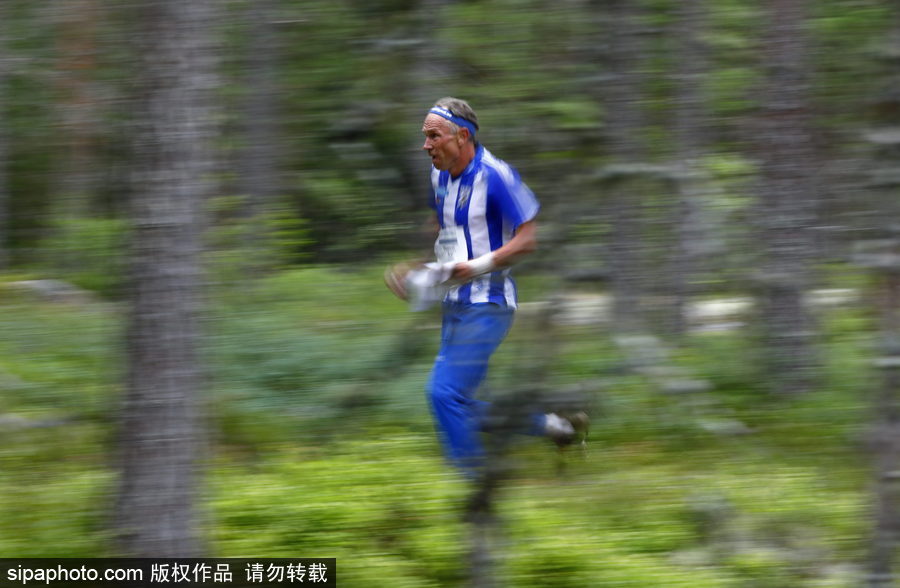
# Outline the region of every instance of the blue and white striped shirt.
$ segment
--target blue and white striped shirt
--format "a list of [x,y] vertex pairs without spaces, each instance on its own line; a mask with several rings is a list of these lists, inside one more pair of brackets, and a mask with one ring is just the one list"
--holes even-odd
[[[435,209],[441,229],[461,228],[465,238],[468,259],[473,259],[501,247],[511,239],[520,225],[534,219],[540,207],[535,195],[522,181],[516,170],[479,145],[473,159],[459,177],[453,179],[449,172],[431,168],[431,206]],[[480,276],[469,282],[452,288],[444,300],[463,304],[494,303],[515,308],[517,301],[515,284],[510,275],[510,267]]]

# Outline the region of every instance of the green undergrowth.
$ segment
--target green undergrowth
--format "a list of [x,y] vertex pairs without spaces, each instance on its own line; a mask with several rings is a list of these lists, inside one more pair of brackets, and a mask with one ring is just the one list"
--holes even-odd
[[[542,333],[523,320],[496,359],[489,389],[498,395],[539,384],[545,393],[582,383],[594,417],[587,455],[575,450],[560,455],[540,439],[522,437],[508,452],[509,476],[499,494],[494,552],[497,573],[508,586],[812,587],[860,585],[870,526],[869,468],[863,442],[876,377],[867,368],[872,349],[871,324],[856,310],[831,311],[825,324],[820,389],[800,398],[774,398],[766,393],[752,364],[749,339],[740,331],[694,335],[672,355],[671,363],[711,386],[696,396],[665,393],[653,379],[628,369],[627,359],[602,326],[569,326]],[[341,586],[468,586],[470,530],[461,520],[468,487],[441,459],[423,392],[437,342],[439,317],[433,312],[412,315],[381,286],[381,270],[315,267],[211,291],[204,350],[210,384],[206,394],[212,442],[204,493],[211,554],[227,557],[337,557]],[[7,556],[101,556],[111,553],[107,521],[116,486],[113,444],[121,385],[123,323],[120,305],[100,301],[66,304],[41,301],[15,290],[0,280],[0,521],[0,552]],[[545,295],[538,275],[521,288],[533,299]]]

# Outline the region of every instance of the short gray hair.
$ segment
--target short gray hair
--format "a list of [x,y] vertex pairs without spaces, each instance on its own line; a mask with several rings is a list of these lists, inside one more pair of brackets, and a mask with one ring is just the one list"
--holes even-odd
[[[464,100],[452,97],[444,97],[437,101],[434,106],[446,109],[453,115],[467,120],[473,123],[476,129],[480,130],[478,123],[477,115],[468,103]],[[451,129],[454,134],[458,133],[460,127],[451,121],[447,121]],[[475,142],[474,135],[470,134],[470,141]]]

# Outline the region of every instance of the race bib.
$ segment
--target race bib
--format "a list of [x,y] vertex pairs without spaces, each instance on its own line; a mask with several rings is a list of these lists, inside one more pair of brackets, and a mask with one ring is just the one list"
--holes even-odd
[[462,227],[454,226],[441,229],[435,244],[434,249],[438,263],[446,263],[451,262],[458,263],[468,261],[468,253],[466,243],[464,230]]

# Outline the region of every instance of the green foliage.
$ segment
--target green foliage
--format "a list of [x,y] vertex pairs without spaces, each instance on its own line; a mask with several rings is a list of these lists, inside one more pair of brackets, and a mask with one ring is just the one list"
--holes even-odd
[[214,535],[217,552],[225,554],[264,554],[290,556],[303,552],[338,558],[342,585],[370,585],[389,577],[401,586],[447,585],[461,576],[454,562],[463,544],[463,529],[450,506],[461,497],[462,486],[436,461],[432,439],[388,430],[384,436],[370,437],[374,431],[364,430],[343,443],[318,450],[285,448],[272,459],[259,459],[244,463],[225,462],[216,472],[212,500],[220,519]]
[[42,249],[45,256],[48,273],[59,275],[79,286],[107,297],[114,297],[121,293],[126,274],[125,270],[127,259],[127,226],[125,220],[113,219],[86,219],[58,220],[50,230],[50,235],[44,242]]
[[330,418],[353,419],[360,415],[372,417],[372,412],[408,411],[411,405],[421,406],[424,370],[436,342],[428,341],[424,345],[406,346],[410,323],[398,320],[397,312],[404,308],[383,286],[380,265],[362,270],[336,271],[322,267],[279,273],[254,286],[240,286],[221,301],[212,324],[209,351],[217,415],[242,444],[256,445],[278,434],[309,437],[323,434],[322,429],[330,429]]
[[244,279],[272,269],[278,269],[309,260],[312,241],[310,234],[309,223],[304,219],[295,215],[288,207],[271,205],[253,214],[247,212],[248,204],[245,197],[235,196],[222,196],[210,200],[210,213],[216,220],[205,236],[211,270],[219,280],[227,282]]
[[[707,402],[695,404],[662,393],[648,379],[627,373],[617,347],[595,330],[572,326],[559,331],[560,350],[547,382],[599,381],[598,404],[587,460],[571,454],[561,475],[555,454],[540,440],[524,438],[512,448],[510,476],[498,504],[503,536],[498,572],[509,586],[724,586],[857,586],[867,538],[868,472],[854,445],[864,423],[868,323],[852,309],[829,313],[826,385],[807,398],[776,402],[761,395],[741,332],[696,334],[673,362],[714,383]],[[460,516],[467,492],[466,484],[442,462],[422,392],[437,338],[433,315],[401,317],[405,310],[380,284],[380,270],[320,267],[277,274],[254,283],[216,290],[207,346],[213,447],[204,495],[211,516],[208,532],[214,555],[256,557],[337,556],[342,585],[447,586],[466,586],[468,531]],[[118,339],[121,319],[113,308],[95,302],[76,306],[35,301],[3,284],[0,288],[0,385],[10,392],[0,400],[0,504],[5,527],[0,533],[0,549],[9,556],[97,556],[111,553],[105,518],[116,487],[110,459],[121,375]],[[493,365],[498,377],[547,347],[532,339],[524,319]],[[753,432],[737,436],[704,429],[705,420],[740,418]],[[524,292],[533,299],[546,293],[546,279],[521,279]],[[425,333],[402,352],[408,361],[390,361],[414,333]]]
[[[398,210],[396,193],[404,189],[396,177],[391,183],[391,171],[377,171],[380,166],[375,161],[365,169],[352,169],[349,165],[339,174],[310,174],[305,184],[302,206],[307,216],[317,221],[309,227],[318,259],[333,260],[369,259],[380,251],[398,250],[402,244],[402,236],[423,220],[420,215],[408,215]],[[372,145],[335,146],[336,155],[350,157],[352,162],[358,157],[377,157]],[[343,149],[354,152],[361,148],[364,154],[349,153]]]
[[[519,167],[544,204],[543,219],[566,218],[569,239],[594,245],[617,220],[601,216],[603,198],[586,176],[608,155],[602,132],[611,116],[598,105],[606,76],[591,4],[490,0],[449,2],[430,15],[410,0],[311,0],[277,5],[279,105],[287,192],[253,219],[244,217],[245,199],[228,194],[209,202],[213,225],[207,237],[213,281],[204,348],[212,445],[206,501],[215,556],[338,556],[342,586],[466,586],[468,530],[459,517],[467,488],[440,459],[423,393],[438,336],[434,314],[410,315],[381,285],[381,267],[317,264],[402,257],[426,209],[410,178],[427,172],[427,159],[415,160],[424,93],[440,86],[471,100],[484,124],[482,139],[497,154]],[[691,335],[673,362],[711,384],[711,391],[691,398],[663,392],[653,378],[635,372],[601,326],[561,328],[556,351],[549,333],[518,332],[494,359],[491,387],[501,393],[520,385],[521,367],[545,366],[548,390],[591,379],[590,398],[597,409],[588,460],[570,456],[561,475],[555,455],[536,439],[524,440],[513,449],[513,471],[501,499],[501,575],[509,586],[768,587],[859,586],[867,539],[868,476],[860,447],[874,378],[868,371],[872,318],[845,310],[828,313],[823,339],[827,359],[821,388],[806,398],[775,400],[765,395],[752,344],[741,331]],[[38,301],[0,282],[0,552],[8,556],[85,556],[111,553],[105,522],[116,487],[111,455],[124,371],[121,310],[98,301],[63,304]],[[43,73],[55,58],[53,29],[41,3],[14,1],[3,112],[9,143],[10,242],[27,273],[54,274],[110,299],[120,294],[126,234],[119,190],[129,137],[115,137],[127,113],[99,110],[97,163],[103,186],[85,198],[110,218],[56,219],[62,146],[56,88]],[[704,40],[712,58],[703,83],[711,127],[704,209],[716,248],[704,282],[710,292],[734,293],[756,247],[747,241],[754,169],[743,142],[761,71],[758,52],[762,29],[758,4],[729,0],[711,5]],[[876,89],[874,45],[891,21],[885,2],[830,0],[815,5],[817,121],[829,124],[839,137],[855,136],[865,99]],[[675,2],[653,0],[644,33],[653,40],[641,66],[650,72],[646,107],[655,157],[670,157],[673,61],[663,27],[671,26]],[[127,46],[114,9],[105,27],[97,81],[104,101],[116,102],[131,90]],[[231,104],[251,89],[238,87],[247,39],[239,22],[232,20],[226,41],[223,95]],[[450,80],[412,78],[420,49],[440,45],[456,70]],[[648,186],[647,215],[659,254],[671,240],[663,213],[674,194]],[[555,278],[537,275],[519,282],[524,300],[545,299],[556,287]],[[237,150],[235,114],[229,113],[220,146]],[[860,288],[866,284],[831,266],[827,275]],[[828,140],[832,154],[854,147]],[[250,3],[229,2],[232,17]]]
[[65,304],[36,303],[0,282],[0,390],[0,458],[0,516],[5,522],[0,529],[0,550],[8,557],[91,557],[103,552],[107,538],[103,527],[114,475],[109,468],[109,441],[107,424],[114,414],[120,358],[114,353],[118,319],[102,306],[87,309]]
[[[428,90],[461,94],[470,99],[484,121],[482,137],[497,154],[519,167],[542,201],[549,221],[555,204],[589,208],[600,195],[583,178],[605,154],[604,121],[618,113],[605,113],[598,107],[608,72],[603,57],[600,8],[569,2],[494,0],[446,3],[427,15],[419,3],[408,0],[312,0],[301,3],[275,3],[276,44],[278,140],[287,192],[252,224],[218,216],[213,242],[229,242],[219,254],[225,267],[237,267],[244,252],[233,242],[272,231],[273,243],[263,246],[275,265],[354,260],[383,250],[405,250],[425,211],[425,196],[412,178],[427,175],[427,158],[414,159],[420,120]],[[40,5],[18,1],[10,3],[9,74],[5,81],[3,111],[9,144],[10,231],[16,262],[33,261],[33,251],[56,222],[59,175],[66,156],[64,130],[59,121],[61,84],[47,83],[43,66],[58,59],[55,19],[43,17]],[[841,137],[856,136],[866,98],[878,88],[873,46],[891,22],[886,4],[872,1],[830,0],[816,4],[810,23],[815,39],[816,100],[821,121],[838,130]],[[708,71],[699,81],[708,99],[710,151],[734,159],[748,147],[742,143],[761,71],[758,53],[765,25],[758,4],[728,0],[709,6],[702,42],[709,55]],[[98,8],[97,51],[90,69],[80,74],[97,89],[89,133],[96,142],[85,148],[100,184],[80,203],[93,214],[121,216],[128,154],[127,107],[119,106],[131,91],[130,61],[134,51],[123,32],[129,9],[112,6]],[[646,49],[639,66],[646,74],[648,127],[642,130],[656,159],[671,158],[673,93],[675,1],[643,2]],[[250,42],[246,11],[253,3],[241,0],[225,3],[221,95],[227,107],[219,143],[233,162],[242,158],[238,99],[255,89],[243,87]],[[449,79],[428,78],[430,50],[452,65]],[[846,146],[829,141],[829,151],[837,155]],[[106,283],[91,285],[105,291],[113,287]],[[740,256],[728,262],[743,268]],[[50,241],[50,256],[58,252]]]

